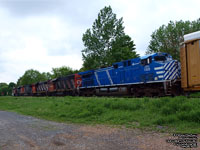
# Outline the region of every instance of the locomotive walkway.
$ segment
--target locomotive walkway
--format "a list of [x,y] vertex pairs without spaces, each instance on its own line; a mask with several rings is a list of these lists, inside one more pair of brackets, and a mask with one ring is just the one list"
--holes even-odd
[[0,150],[29,150],[27,149],[35,150],[52,150],[56,149],[65,150],[160,150],[169,149],[171,150],[176,149],[178,150],[183,148],[174,146],[171,144],[165,142],[169,138],[169,134],[162,133],[144,132],[137,129],[113,128],[101,125],[95,126],[83,125],[79,125],[59,123],[43,120],[37,119],[33,117],[27,116],[19,115],[15,113],[11,112],[0,111]]

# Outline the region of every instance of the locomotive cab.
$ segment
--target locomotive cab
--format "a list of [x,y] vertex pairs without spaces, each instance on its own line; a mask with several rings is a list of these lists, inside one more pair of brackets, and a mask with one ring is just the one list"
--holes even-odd
[[174,80],[180,77],[180,64],[177,60],[173,60],[171,55],[170,55],[166,53],[154,53],[156,54],[152,54],[151,66],[151,69],[153,69],[154,79],[154,81],[167,80]]
[[163,64],[169,61],[172,61],[172,56],[166,53],[164,53],[158,52],[160,53],[156,53],[154,54],[141,57],[141,62],[140,62],[142,66],[148,65],[152,63],[153,62],[155,62],[159,64]]
[[156,56],[154,56],[154,61],[159,62],[163,62],[164,63],[168,61],[171,61],[172,60],[172,56],[166,53],[158,53],[158,55]]

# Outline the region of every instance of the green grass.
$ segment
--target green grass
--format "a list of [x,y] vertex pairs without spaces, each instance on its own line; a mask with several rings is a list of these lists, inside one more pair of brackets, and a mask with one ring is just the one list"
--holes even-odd
[[194,93],[190,93],[189,96],[191,98],[200,98],[200,92],[192,92]]
[[62,122],[74,123],[89,124],[123,125],[124,126],[134,128],[134,127],[143,129],[158,130],[170,132],[193,133],[200,133],[200,98],[187,98],[183,96],[178,97],[146,98],[122,98],[100,97],[0,97],[0,110],[13,111],[21,114],[28,115],[44,119]]

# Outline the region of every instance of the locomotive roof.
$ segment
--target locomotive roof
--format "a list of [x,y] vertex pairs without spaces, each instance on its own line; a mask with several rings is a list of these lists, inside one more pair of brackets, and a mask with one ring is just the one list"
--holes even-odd
[[86,71],[77,73],[80,75],[84,75],[91,74],[95,71],[93,70],[90,70]]
[[[132,65],[132,63],[136,64],[140,63],[141,58],[142,59],[145,59],[151,56],[151,57],[160,56],[172,56],[168,54],[163,52],[157,52],[159,53],[155,53],[143,56],[136,58],[126,60],[119,62],[113,63],[113,67],[114,65],[118,65],[118,67],[122,67],[124,62],[126,62],[130,61],[131,63]],[[77,73],[80,75],[89,75],[94,73],[94,71],[98,71],[96,72],[106,70],[110,68],[113,68],[109,66],[105,68],[102,68],[91,70],[86,71]]]
[[136,58],[126,60],[119,62],[113,63],[113,65],[118,64],[119,66],[123,65],[123,62],[130,61],[133,63],[138,63],[141,61],[139,60],[146,59],[149,57],[162,56],[172,56],[168,54],[163,52],[157,52],[159,53],[155,53],[143,56]]
[[162,52],[157,52],[159,53],[155,53],[147,55],[140,57],[140,59],[145,59],[151,56],[153,57],[156,56],[164,56],[169,55],[169,54]]

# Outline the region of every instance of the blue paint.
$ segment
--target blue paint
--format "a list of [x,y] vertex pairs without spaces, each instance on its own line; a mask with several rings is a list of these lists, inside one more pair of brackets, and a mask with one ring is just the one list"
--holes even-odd
[[[180,64],[177,60],[173,60],[171,56],[169,54],[165,53],[154,53],[156,54],[147,55],[142,57],[136,58],[114,63],[111,67],[103,68],[81,72],[78,74],[82,76],[82,87],[88,87],[109,86],[115,86],[121,84],[129,84],[153,82],[161,81],[166,80],[173,80],[179,78],[180,78]],[[159,58],[163,58],[165,60],[159,60]]]

